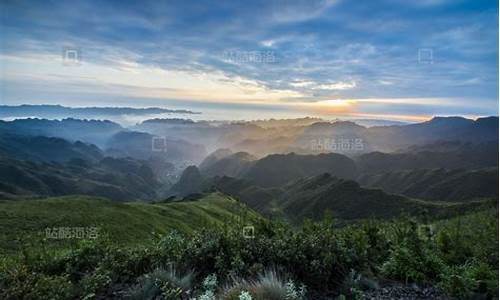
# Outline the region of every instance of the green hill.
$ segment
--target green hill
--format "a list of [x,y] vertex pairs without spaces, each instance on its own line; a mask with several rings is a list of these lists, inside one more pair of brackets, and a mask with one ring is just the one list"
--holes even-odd
[[50,246],[67,246],[77,239],[59,239],[47,238],[46,229],[73,228],[98,228],[98,236],[107,235],[112,241],[122,245],[136,245],[147,243],[155,234],[161,234],[173,229],[186,233],[208,226],[221,226],[225,223],[233,224],[239,220],[252,223],[260,218],[258,214],[249,209],[245,205],[230,197],[220,193],[209,193],[194,201],[188,201],[150,204],[146,203],[119,203],[99,198],[84,196],[69,196],[36,200],[0,201],[0,252],[14,252],[26,241],[33,243],[39,242],[45,238]]
[[45,162],[34,162],[7,158],[0,155],[0,199],[8,199],[63,196],[68,195],[86,195],[98,197],[103,197],[118,201],[145,200],[151,200],[157,198],[157,190],[161,187],[160,182],[156,179],[149,162],[136,160],[129,158],[116,158],[106,157],[95,164],[81,159],[74,159],[65,163]]
[[437,201],[444,201],[455,202],[464,201],[481,198],[498,198],[498,168],[488,168],[486,169],[476,170],[454,169],[456,170],[436,169],[419,169],[396,171],[377,174],[366,174],[360,177],[358,180],[362,186],[372,188],[380,188],[389,193],[394,193],[416,198]]
[[315,176],[324,173],[329,173],[340,178],[354,179],[356,175],[356,166],[353,160],[343,155],[333,153],[314,155],[300,155],[293,153],[283,155],[279,154],[269,155],[257,161],[242,177],[243,178],[254,182],[261,187],[275,187],[286,184],[292,181],[307,177]]
[[204,176],[210,177],[219,176],[226,176],[237,177],[243,174],[248,171],[255,162],[257,158],[250,154],[246,152],[239,152],[225,156],[215,161],[215,155],[220,155],[220,150],[201,164],[200,165],[200,170]]
[[97,162],[103,158],[102,151],[96,146],[91,144],[87,144],[80,141],[72,142],[61,138],[41,136],[22,135],[9,133],[4,133],[0,131],[0,155],[9,157],[20,160],[41,161],[49,162],[53,161],[58,162],[65,162],[74,159],[79,159],[86,160],[90,162]]
[[389,194],[379,189],[362,188],[357,182],[334,177],[329,174],[324,174],[299,180],[288,185],[284,188],[285,192],[280,198],[279,205],[292,220],[307,218],[319,219],[327,212],[337,219],[349,221],[371,218],[384,219],[389,219],[397,217],[403,214],[417,215],[424,214],[435,215],[452,214],[467,210],[474,206],[489,205],[494,206],[498,202],[493,199],[481,201],[472,201],[468,203],[449,203],[426,201],[393,194]]
[[359,174],[376,174],[378,173],[417,169],[434,169],[438,168],[451,169],[467,169],[472,170],[498,166],[498,141],[480,143],[439,143],[416,146],[412,146],[392,153],[376,152],[372,152],[358,156],[355,159]]

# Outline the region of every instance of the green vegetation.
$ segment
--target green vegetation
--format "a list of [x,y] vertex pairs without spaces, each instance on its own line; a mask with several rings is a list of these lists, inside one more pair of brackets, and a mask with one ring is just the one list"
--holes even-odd
[[[92,220],[108,218],[110,234],[94,240],[80,240],[71,247],[57,251],[43,247],[26,247],[19,255],[3,258],[0,265],[0,299],[89,299],[114,297],[136,299],[317,299],[321,297],[361,297],[369,288],[368,282],[381,282],[387,279],[404,283],[430,284],[451,295],[461,298],[483,297],[487,298],[498,297],[498,209],[477,210],[462,216],[429,222],[424,219],[404,218],[391,221],[366,221],[341,228],[336,221],[327,218],[320,222],[306,221],[298,228],[279,222],[267,221],[247,211],[249,218],[255,218],[255,238],[245,238],[240,226],[200,226],[204,221],[193,221],[197,218],[214,221],[234,217],[241,208],[235,200],[213,193],[197,201],[148,205],[144,204],[113,204],[100,200],[80,199],[83,211],[86,205],[102,203],[100,207],[87,211],[87,224],[95,224]],[[137,234],[144,233],[143,240],[150,238],[149,242],[136,246],[128,239],[128,245],[118,244],[120,227],[127,231],[134,226]],[[65,198],[42,200],[37,213],[38,219],[22,217],[40,223],[44,218],[41,207],[56,202],[70,203]],[[85,218],[61,216],[61,208],[51,216],[55,220],[72,220],[79,225]],[[190,227],[182,232],[167,230],[176,226],[172,218],[190,223]],[[28,204],[22,202],[8,209],[11,215],[17,213],[20,218]],[[161,236],[147,235],[154,227]],[[162,213],[168,216],[164,228],[161,222]],[[139,227],[139,220],[149,225]],[[89,218],[90,212],[94,212],[94,219]],[[124,237],[133,234],[126,231]],[[1,203],[8,206],[15,203]]]
[[414,216],[426,214],[435,218],[449,217],[479,207],[495,207],[499,204],[497,197],[472,200],[465,202],[459,202],[433,201],[409,198],[401,195],[389,194],[379,189],[362,188],[356,181],[341,179],[326,173],[320,175],[300,179],[278,188],[265,188],[257,186],[249,181],[227,177],[218,178],[214,184],[218,190],[236,197],[253,209],[263,215],[286,219],[294,224],[299,224],[306,218],[317,220],[322,218],[325,214],[330,214],[338,220],[349,222],[357,221],[369,218],[384,219],[391,219],[406,214]]
[[208,226],[221,226],[227,223],[233,223],[238,219],[253,221],[260,217],[244,205],[230,197],[219,193],[210,193],[195,201],[150,204],[137,202],[127,203],[119,203],[99,198],[84,196],[69,196],[37,200],[13,201],[0,202],[0,253],[13,253],[20,250],[26,243],[36,245],[45,239],[48,247],[60,247],[75,243],[75,239],[46,239],[46,229],[61,228],[96,227],[100,235],[107,235],[116,243],[120,245],[139,245],[150,242],[153,237],[173,229],[185,233]]
[[463,202],[481,198],[498,198],[498,184],[499,180],[497,167],[492,167],[478,170],[456,169],[448,170],[443,168],[437,169],[414,169],[374,174],[365,174],[359,177],[358,181],[363,187],[379,188],[389,193],[404,195],[408,197],[437,201]]
[[[0,147],[0,199],[9,199],[13,200],[31,198],[48,197],[68,195],[84,195],[108,198],[117,201],[128,201],[140,199],[147,200],[153,199],[157,196],[156,190],[161,185],[155,178],[149,162],[136,160],[128,158],[116,158],[106,157],[98,162],[94,162],[76,158],[65,163],[41,162],[7,158],[1,155],[1,144]],[[32,147],[39,147],[37,144]]]

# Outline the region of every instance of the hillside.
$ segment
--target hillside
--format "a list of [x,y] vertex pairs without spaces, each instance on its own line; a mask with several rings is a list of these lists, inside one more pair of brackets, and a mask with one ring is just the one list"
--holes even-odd
[[[260,218],[258,214],[232,198],[220,193],[210,193],[195,201],[150,204],[142,203],[118,203],[100,198],[81,196],[69,196],[36,200],[8,201],[0,201],[0,252],[12,252],[18,249],[24,241],[36,242],[44,238],[46,228],[73,227],[97,227],[100,235],[107,235],[110,239],[118,244],[129,245],[140,245],[149,241],[157,234],[162,234],[172,229],[185,233],[208,226],[215,226],[242,220],[246,222],[253,222]],[[49,239],[50,245],[58,245],[69,241],[53,240]]]
[[[296,221],[305,218],[320,219],[327,213],[338,219],[345,220],[355,220],[371,218],[386,219],[397,217],[403,214],[416,215],[427,213],[434,215],[454,212],[468,206],[464,204],[450,205],[413,199],[402,196],[387,193],[378,189],[368,189],[360,187],[355,181],[336,178],[327,173],[313,177],[299,180],[284,187],[285,192],[280,196],[278,204],[288,217]],[[494,204],[497,202],[492,200],[487,203]],[[478,205],[478,203],[470,203],[470,206]]]
[[217,149],[217,150],[211,153],[207,156],[204,159],[200,164],[199,167],[202,171],[203,170],[210,167],[215,163],[221,159],[230,155],[234,153],[229,149]]
[[84,143],[79,141],[73,142],[60,138],[52,137],[40,136],[22,135],[0,132],[0,155],[22,160],[41,161],[52,162],[50,161],[63,162],[73,159],[81,159],[93,162],[97,161],[103,158],[102,151],[94,145]]
[[306,177],[317,175],[328,172],[341,178],[353,179],[356,175],[356,167],[355,162],[343,155],[333,153],[316,155],[298,155],[294,153],[290,153],[285,155],[278,154],[265,157],[255,162],[251,168],[242,176],[245,179],[250,180],[263,187],[270,187],[283,185],[291,181]]
[[[498,142],[498,117],[494,117],[480,118],[476,120],[468,119],[461,117],[436,117],[428,121],[415,124],[367,127],[361,126],[357,123],[344,121],[328,122],[320,122],[309,125],[300,133],[296,137],[294,146],[302,148],[310,148],[310,144],[312,140],[338,139],[358,139],[362,141],[363,147],[362,152],[369,152],[373,151],[390,152],[415,145],[421,145],[444,141],[453,141],[479,143]],[[360,154],[360,152],[352,152],[349,154]]]
[[[459,170],[420,170],[404,171],[374,175],[363,175],[357,179],[360,183],[349,179],[345,179],[326,173],[291,180],[284,184],[276,184],[271,181],[273,173],[269,171],[256,179],[230,177],[226,176],[203,177],[195,166],[190,166],[184,173],[180,180],[171,190],[172,194],[183,196],[208,190],[212,188],[237,198],[256,211],[266,216],[283,217],[297,223],[305,218],[320,219],[327,213],[341,220],[356,220],[370,218],[393,218],[404,214],[417,215],[428,212],[432,215],[451,213],[481,204],[485,201],[490,204],[498,202],[498,175],[495,168],[477,171]],[[443,201],[456,203],[443,203]]]
[[226,194],[236,197],[253,209],[260,213],[269,216],[280,212],[280,208],[276,206],[276,200],[280,197],[283,192],[283,188],[275,187],[266,188],[255,185],[252,181],[224,176],[213,178],[211,182],[214,187]]
[[73,159],[65,163],[45,162],[33,162],[0,157],[0,196],[5,199],[13,199],[21,197],[42,197],[78,194],[103,197],[118,201],[133,200],[151,200],[157,198],[157,190],[161,185],[155,178],[153,171],[147,161],[139,161],[128,158],[114,158],[106,157],[95,164],[81,159]]
[[475,169],[498,166],[498,142],[470,143],[462,143],[458,142],[448,143],[440,142],[419,146],[413,146],[390,153],[376,152],[366,153],[355,158],[359,173],[380,173],[400,170],[445,168],[448,169]]
[[197,144],[192,144],[184,140],[167,138],[164,136],[157,136],[147,133],[135,131],[121,131],[110,137],[105,145],[106,153],[111,156],[118,157],[131,157],[139,159],[149,159],[152,157],[174,163],[185,160],[197,162],[201,161],[206,154],[204,146]]
[[199,170],[196,166],[188,166],[183,172],[178,182],[173,185],[170,189],[170,194],[173,195],[185,196],[194,193],[199,193],[210,186],[206,184],[206,180],[202,176]]
[[369,129],[369,134],[370,140],[375,142],[380,149],[391,150],[407,146],[428,144],[440,141],[455,141],[481,143],[482,142],[498,141],[498,117],[493,117],[479,118],[475,120],[459,117],[436,117],[426,122],[402,126],[373,127]]
[[249,168],[253,165],[257,158],[248,153],[244,152],[238,152],[220,158],[212,162],[209,162],[215,158],[208,156],[208,160],[204,160],[204,163],[200,164],[200,170],[204,176],[212,177],[217,176],[226,176],[237,177],[247,172]]
[[490,168],[486,169],[474,170],[453,169],[455,170],[437,169],[403,170],[372,175],[364,175],[358,178],[358,182],[365,187],[380,188],[389,193],[395,193],[411,197],[430,200],[441,201],[450,201],[455,202],[487,197],[498,198],[498,168]]
[[327,173],[293,181],[286,185],[279,187],[261,187],[251,181],[227,177],[212,178],[211,184],[219,191],[237,198],[253,209],[266,216],[283,218],[297,224],[306,218],[317,220],[322,219],[324,215],[328,214],[339,220],[348,222],[370,218],[383,219],[389,219],[398,217],[404,214],[415,215],[428,214],[432,216],[452,215],[477,206],[495,206],[498,200],[494,196],[480,200],[463,203],[456,199],[456,203],[449,203],[426,201],[388,193],[381,190],[361,187],[358,183],[352,180],[340,179]]
[[84,120],[69,118],[61,120],[33,119],[18,119],[11,121],[0,121],[0,132],[38,136],[57,137],[73,141],[82,141],[88,143],[94,144],[100,147],[104,145],[109,137],[123,129],[119,124],[106,120],[92,120],[82,119]]

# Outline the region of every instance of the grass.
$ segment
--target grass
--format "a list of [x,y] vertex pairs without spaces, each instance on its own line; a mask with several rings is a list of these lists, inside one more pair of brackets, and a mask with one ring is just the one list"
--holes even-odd
[[[97,227],[100,235],[106,235],[114,242],[120,245],[141,245],[150,241],[156,236],[174,229],[183,233],[188,233],[206,226],[221,226],[227,223],[234,224],[237,220],[242,219],[251,222],[260,218],[258,214],[248,209],[245,205],[230,197],[219,193],[211,193],[196,201],[152,204],[148,203],[119,203],[100,198],[85,196],[70,196],[32,200],[0,201],[0,254],[14,254],[28,243],[34,244],[46,238],[45,230],[49,228],[72,227]],[[52,246],[67,246],[73,244],[74,240],[49,239],[47,242]]]
[[[118,209],[111,209],[109,205],[115,205],[129,213],[135,211],[133,215],[148,218],[146,222],[154,222],[157,216],[170,221],[182,219],[193,228],[202,227],[186,234],[168,234],[136,247],[119,245],[106,240],[86,241],[58,253],[35,247],[28,248],[17,256],[0,257],[0,299],[105,299],[112,295],[135,296],[140,299],[185,299],[182,295],[200,299],[209,292],[228,300],[240,299],[241,294],[251,295],[253,299],[300,299],[305,292],[309,299],[335,298],[341,294],[350,300],[363,293],[368,282],[430,285],[449,295],[464,299],[498,299],[498,208],[492,208],[470,211],[463,215],[440,220],[423,221],[412,217],[390,220],[369,220],[338,228],[335,221],[328,218],[319,222],[308,221],[296,229],[284,223],[261,220],[255,224],[256,232],[254,239],[243,239],[239,226],[204,226],[211,218],[233,217],[239,213],[240,207],[237,201],[219,194],[209,194],[197,201],[159,204],[122,204],[108,203],[104,208],[111,212],[98,212],[107,216],[114,215]],[[218,278],[209,289],[203,278]],[[119,225],[130,227],[137,221],[133,220]],[[198,215],[201,220],[187,219]],[[248,221],[254,214],[248,211]]]

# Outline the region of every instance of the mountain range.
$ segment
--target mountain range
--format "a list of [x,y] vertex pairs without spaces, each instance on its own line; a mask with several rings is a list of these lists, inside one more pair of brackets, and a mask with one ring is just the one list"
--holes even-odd
[[19,118],[24,117],[30,117],[47,118],[51,119],[56,118],[102,118],[120,115],[151,115],[169,113],[196,114],[194,112],[187,110],[175,110],[155,107],[143,108],[121,107],[70,107],[58,105],[49,105],[45,104],[37,105],[31,105],[25,104],[16,106],[0,105],[0,118],[11,117],[9,118],[15,117]]
[[[218,123],[176,119],[153,119],[128,128],[109,121],[66,119],[62,120],[28,119],[0,122],[0,193],[4,199],[30,198],[76,194],[106,197],[118,201],[177,201],[215,190],[236,198],[263,215],[286,218],[296,223],[305,218],[319,218],[328,212],[337,218],[347,221],[371,217],[388,218],[402,212],[417,213],[422,211],[441,212],[447,207],[460,207],[498,198],[498,122],[497,116],[475,120],[453,118],[437,118],[418,124],[364,127],[353,122],[340,121],[326,122],[313,119]],[[311,139],[320,139],[328,136],[332,139],[349,137],[349,141],[361,140],[363,147],[360,152],[340,151],[332,152],[330,148],[311,149],[303,144]],[[219,147],[208,154],[214,145]]]

